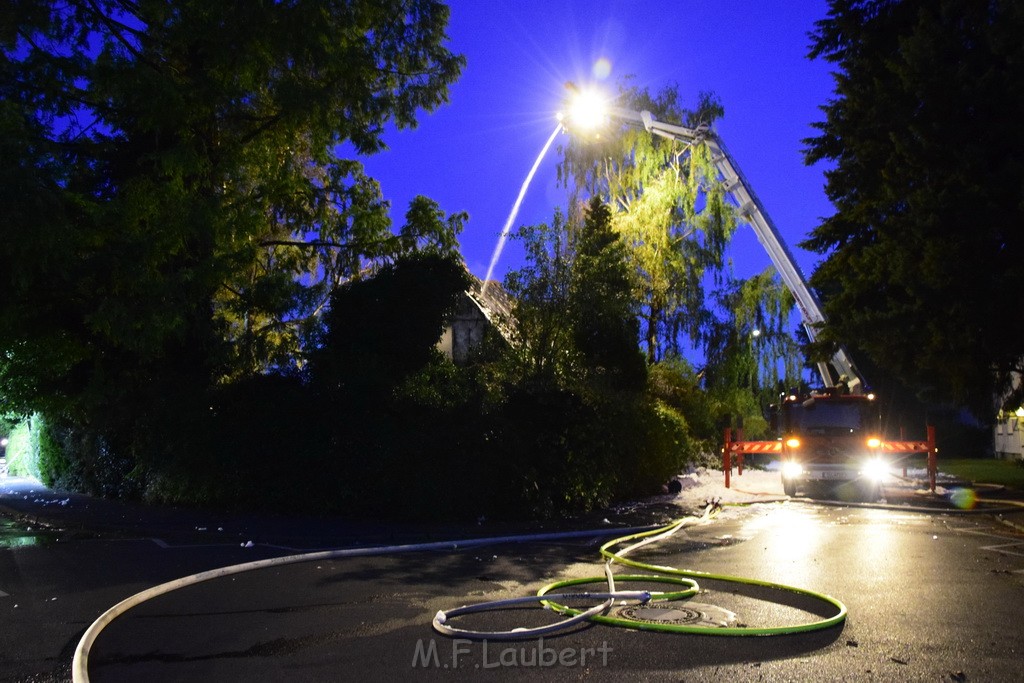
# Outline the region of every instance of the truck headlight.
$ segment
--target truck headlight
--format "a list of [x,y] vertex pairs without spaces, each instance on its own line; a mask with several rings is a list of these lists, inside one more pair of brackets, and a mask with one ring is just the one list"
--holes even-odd
[[888,464],[881,459],[875,458],[867,461],[863,464],[861,471],[861,475],[875,481],[882,481],[889,473]]
[[791,479],[799,477],[803,472],[803,468],[799,463],[792,461],[787,461],[782,464],[782,476],[787,479]]

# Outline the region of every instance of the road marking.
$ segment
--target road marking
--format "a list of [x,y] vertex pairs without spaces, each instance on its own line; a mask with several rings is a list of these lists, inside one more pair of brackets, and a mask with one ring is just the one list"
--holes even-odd
[[[1024,551],[1024,542],[1018,541],[1009,542],[989,545],[979,547],[979,550],[995,552],[1004,555],[1009,556],[1024,557],[1024,552],[1020,552],[1008,550],[1006,548],[1017,548]],[[1003,536],[982,531],[965,527],[948,527],[952,530],[981,536],[985,536],[1002,540],[1006,540],[1008,536]],[[1015,570],[1010,570],[1010,573],[1020,574],[1024,574],[1024,569],[1019,569]]]
[[11,595],[1,590],[0,591],[0,598],[4,597],[8,597]]
[[[1008,543],[985,546],[983,546],[979,549],[984,550],[993,551],[1005,555],[1011,555],[1019,557],[1024,557],[1024,552],[1016,552],[1005,549],[1008,547],[1018,547],[1022,550],[1024,550],[1024,542],[1014,542],[1012,543]],[[1009,570],[1013,573],[1024,574],[1024,568],[1016,570]]]
[[[1004,540],[1015,537],[1013,533],[1000,535],[970,527],[962,527],[946,526],[951,531],[958,532],[999,539]],[[1019,534],[1015,535],[1019,537]]]
[[1009,547],[1020,547],[1024,550],[1024,542],[1016,542],[1012,543],[1008,543],[985,546],[980,547],[983,550],[989,550],[1001,553],[1002,554],[1019,556],[1020,557],[1024,557],[1024,552],[1015,552],[1003,549]]

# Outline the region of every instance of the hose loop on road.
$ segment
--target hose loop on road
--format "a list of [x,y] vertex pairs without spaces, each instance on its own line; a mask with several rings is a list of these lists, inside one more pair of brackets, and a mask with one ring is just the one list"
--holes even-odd
[[[619,537],[602,545],[600,551],[605,560],[605,576],[579,578],[557,581],[543,586],[535,596],[479,603],[436,613],[432,626],[443,635],[479,640],[511,640],[532,638],[571,628],[584,621],[639,630],[722,636],[768,636],[801,633],[826,629],[842,623],[847,615],[847,608],[842,602],[826,594],[770,581],[649,564],[628,558],[628,554],[645,546],[665,540],[686,526],[711,520],[719,508],[709,504],[701,517],[687,516],[663,527]],[[835,614],[812,622],[770,627],[715,626],[640,621],[609,615],[616,601],[635,601],[641,604],[688,599],[700,590],[696,578],[756,586],[794,593],[823,602],[835,608]],[[551,610],[570,617],[563,621],[532,628],[518,628],[507,631],[485,631],[456,628],[449,623],[450,618],[464,614],[494,610],[537,600]],[[683,586],[681,590],[664,592],[652,591],[617,591],[615,580],[627,582],[668,583]],[[597,583],[606,580],[609,590],[605,593],[559,593],[559,589]],[[571,607],[562,602],[584,599],[588,595],[603,602],[583,610]],[[615,576],[611,570],[613,564],[620,564],[652,573]],[[628,546],[617,551],[612,549],[631,542]]]

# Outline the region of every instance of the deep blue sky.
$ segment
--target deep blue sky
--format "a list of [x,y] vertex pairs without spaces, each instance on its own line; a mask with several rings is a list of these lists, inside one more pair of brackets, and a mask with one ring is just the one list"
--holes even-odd
[[[398,226],[409,202],[417,193],[433,198],[446,212],[467,211],[471,216],[461,237],[462,252],[472,272],[482,277],[523,180],[555,126],[566,81],[604,83],[611,92],[617,79],[628,74],[654,91],[675,83],[686,106],[695,106],[700,91],[713,91],[724,105],[725,115],[715,127],[809,276],[819,258],[796,247],[832,208],[823,193],[824,168],[804,166],[802,139],[815,133],[810,124],[824,117],[819,108],[831,98],[833,85],[828,63],[808,60],[809,30],[826,14],[826,0],[664,0],[660,2],[601,0],[450,0],[449,48],[466,56],[467,65],[451,92],[451,103],[422,118],[417,129],[387,134],[388,151],[365,160],[368,173],[379,180]],[[556,183],[557,153],[553,146],[535,177],[514,225],[550,222],[555,206],[564,205],[564,192]],[[732,254],[741,277],[761,270],[770,263],[748,227],[742,227]],[[494,275],[498,279],[521,258],[515,246],[507,247]],[[602,81],[594,78],[594,64],[602,58],[611,64],[610,74]]]

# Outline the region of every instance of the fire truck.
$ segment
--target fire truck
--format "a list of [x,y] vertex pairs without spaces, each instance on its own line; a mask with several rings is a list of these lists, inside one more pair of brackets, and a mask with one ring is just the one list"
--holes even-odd
[[[776,453],[781,455],[783,490],[789,497],[812,484],[853,485],[861,496],[875,501],[881,494],[881,483],[899,458],[913,452],[928,452],[931,487],[935,487],[935,457],[934,434],[929,427],[928,442],[888,442],[883,439],[881,416],[875,395],[865,390],[865,382],[845,350],[840,345],[830,360],[817,363],[823,387],[818,390],[801,394],[795,391],[781,394],[779,403],[772,407],[770,417],[777,436],[775,441],[743,441],[742,437],[732,438],[728,429],[723,452],[726,483],[728,487],[732,456],[738,456],[742,474],[742,455],[749,453]],[[656,120],[648,110],[639,112],[613,108],[606,111],[607,116],[644,128],[650,133],[687,145],[706,144],[727,191],[735,201],[740,219],[750,224],[786,286],[792,292],[809,340],[815,341],[818,329],[825,320],[820,303],[810,288],[774,223],[720,139],[707,127],[690,128]]]
[[882,451],[881,419],[873,393],[849,394],[832,387],[803,395],[791,394],[784,396],[772,415],[781,448],[783,489],[786,495],[795,496],[799,489],[813,483],[833,484],[852,483],[860,497],[873,501],[881,497],[881,483],[892,467],[891,456]]

